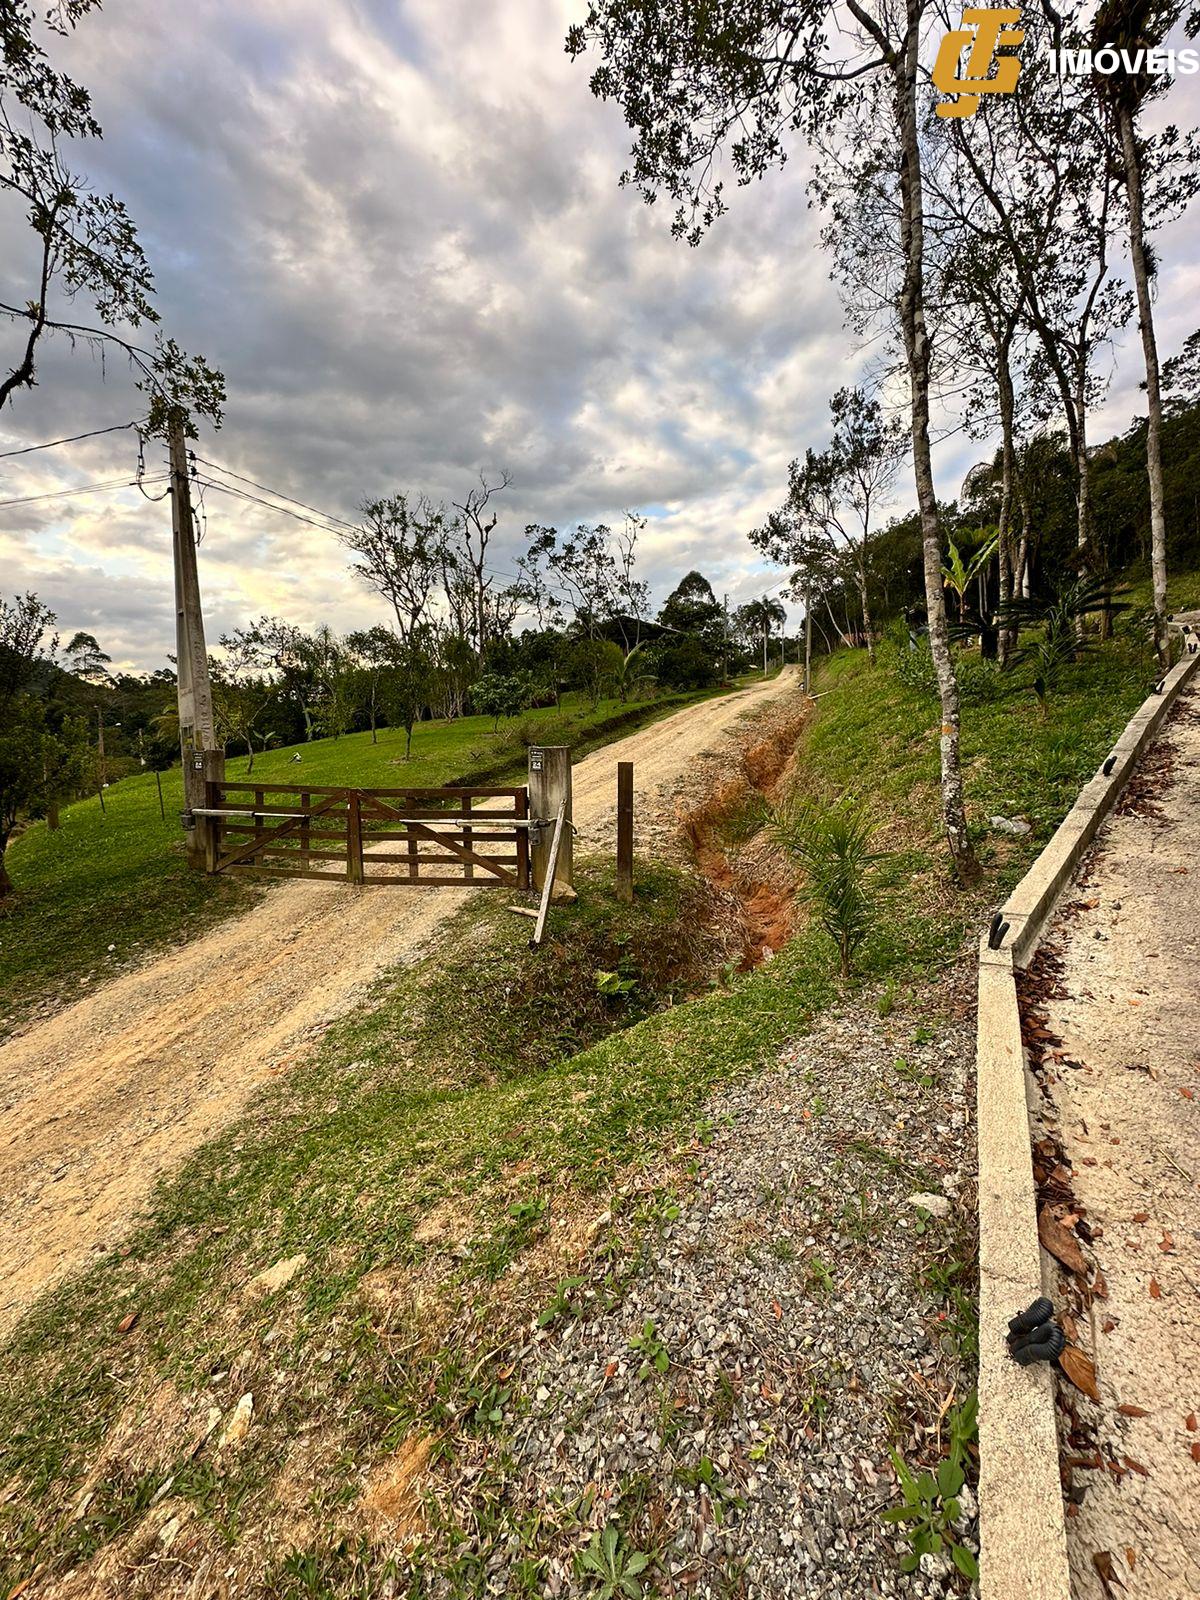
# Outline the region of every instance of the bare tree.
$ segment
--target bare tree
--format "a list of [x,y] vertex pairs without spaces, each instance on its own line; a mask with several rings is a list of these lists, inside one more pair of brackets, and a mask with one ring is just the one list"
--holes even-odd
[[489,512],[492,498],[511,486],[512,475],[504,469],[495,482],[490,482],[484,473],[480,472],[479,487],[470,489],[463,502],[453,502],[461,520],[456,525],[455,556],[470,578],[472,606],[472,635],[476,649],[481,653],[485,649],[494,615],[489,609],[488,596],[495,576],[488,572],[488,550],[499,517],[493,507]]
[[392,606],[401,639],[408,643],[427,620],[432,594],[445,567],[454,525],[443,509],[421,498],[412,509],[403,491],[385,498],[364,502],[361,508],[362,525],[339,535],[340,542],[357,557],[351,569]]

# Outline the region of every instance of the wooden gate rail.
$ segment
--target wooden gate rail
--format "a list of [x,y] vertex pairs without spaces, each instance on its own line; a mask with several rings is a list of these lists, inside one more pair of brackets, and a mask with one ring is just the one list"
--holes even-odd
[[[371,789],[278,783],[211,781],[206,786],[205,805],[193,810],[205,827],[207,871],[264,874],[370,884],[405,884],[428,887],[461,885],[481,881],[528,888],[530,876],[528,789],[463,787]],[[511,852],[493,854],[484,846],[508,843]],[[402,854],[377,848],[389,842],[406,846]]]

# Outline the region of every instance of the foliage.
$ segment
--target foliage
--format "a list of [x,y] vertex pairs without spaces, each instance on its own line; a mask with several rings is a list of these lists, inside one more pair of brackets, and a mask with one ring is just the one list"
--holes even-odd
[[630,1348],[642,1358],[637,1377],[643,1381],[655,1374],[664,1375],[669,1368],[670,1359],[667,1347],[659,1337],[653,1319],[646,1318],[640,1333],[630,1339]]
[[534,683],[531,675],[525,671],[504,676],[496,673],[486,673],[476,680],[471,689],[471,700],[480,714],[491,715],[497,728],[501,716],[508,718],[516,716],[530,704],[534,694]]
[[855,959],[866,940],[876,908],[868,883],[870,868],[883,857],[870,849],[873,827],[862,804],[848,797],[826,809],[804,800],[775,809],[769,826],[776,843],[802,866],[804,877],[800,891],[837,947],[842,978],[849,980]]
[[639,1600],[644,1592],[641,1575],[649,1568],[652,1559],[646,1553],[631,1549],[617,1524],[612,1523],[594,1533],[589,1543],[577,1558],[577,1569],[580,1577],[588,1581],[598,1594],[600,1600],[610,1600],[616,1596],[624,1596],[631,1600]]
[[965,1484],[969,1450],[977,1437],[977,1398],[974,1392],[950,1414],[950,1449],[935,1472],[912,1473],[897,1450],[890,1452],[902,1495],[902,1503],[881,1513],[883,1522],[901,1526],[912,1548],[901,1560],[901,1570],[908,1574],[917,1571],[922,1556],[948,1551],[957,1570],[970,1581],[978,1580],[978,1564],[973,1553],[955,1537],[955,1527],[962,1514],[958,1498]]

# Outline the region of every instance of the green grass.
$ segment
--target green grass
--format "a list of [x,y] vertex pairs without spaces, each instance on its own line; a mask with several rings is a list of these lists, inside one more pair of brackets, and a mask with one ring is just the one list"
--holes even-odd
[[[586,1296],[615,1299],[638,1266],[670,1186],[696,1174],[710,1091],[763,1069],[839,995],[830,942],[806,928],[765,967],[718,983],[719,943],[705,935],[698,893],[679,873],[642,867],[633,908],[616,904],[606,868],[588,868],[579,904],[554,912],[548,946],[529,953],[526,924],[481,895],[461,910],[435,955],[383,978],[367,1005],[329,1030],[312,1057],[159,1189],[144,1227],[38,1303],[17,1330],[0,1378],[0,1481],[11,1486],[0,1513],[0,1592],[26,1578],[36,1558],[59,1572],[132,1529],[162,1485],[193,1514],[199,1551],[220,1560],[236,1541],[243,1563],[297,1516],[286,1495],[300,1438],[332,1441],[306,1492],[310,1530],[264,1574],[262,1594],[347,1596],[378,1592],[383,1558],[361,1543],[352,1511],[365,1468],[423,1432],[445,1451],[486,1452],[494,1413],[527,1405],[515,1350],[539,1317],[568,1323]],[[1029,841],[979,833],[986,882],[969,896],[949,889],[936,808],[936,701],[887,650],[873,672],[861,656],[839,656],[823,668],[819,713],[801,739],[796,787],[821,797],[853,790],[884,818],[879,909],[855,981],[918,984],[953,960],[1090,775],[1146,689],[1140,654],[1120,640],[1072,672],[1044,722],[1022,678],[967,673],[964,748],[972,816],[1028,814],[1036,829]],[[257,1421],[238,1453],[217,1463],[194,1443],[195,1417],[253,1391]],[[287,1290],[264,1300],[246,1294],[247,1279],[271,1263],[301,1253],[308,1259]],[[464,1513],[506,1538],[513,1526],[482,1490]],[[169,1395],[164,1412],[126,1437],[113,1429],[151,1395]],[[104,1440],[113,1440],[89,1503],[79,1510],[79,1488]],[[474,1593],[477,1573],[456,1571],[453,1544],[443,1558],[453,1593]],[[602,971],[633,981],[623,994],[601,993]],[[971,1338],[969,1295],[963,1291],[963,1340]]]
[[[248,908],[263,889],[188,870],[179,822],[183,801],[181,771],[176,768],[162,775],[163,816],[153,773],[125,778],[106,791],[104,810],[94,796],[63,809],[61,829],[51,833],[42,822],[29,827],[10,847],[6,861],[19,890],[15,900],[0,908],[0,1039],[40,1002],[75,996],[166,945],[188,939],[221,918]],[[532,711],[494,731],[491,717],[420,723],[413,734],[411,761],[404,759],[404,731],[382,729],[375,744],[367,732],[273,750],[254,760],[254,779],[365,787],[438,786],[456,781],[524,781],[524,740],[572,744],[578,754],[706,696],[693,693],[628,704],[605,700],[594,710],[579,696],[568,697],[562,710]],[[244,778],[249,762],[243,755],[227,761],[227,777]]]

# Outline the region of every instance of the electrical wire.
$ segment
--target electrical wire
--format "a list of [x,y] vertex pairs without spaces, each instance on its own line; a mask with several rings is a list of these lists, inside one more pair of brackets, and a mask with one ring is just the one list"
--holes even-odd
[[[0,501],[0,510],[51,499],[137,487],[139,482],[135,479],[122,478],[113,481],[56,490],[23,497]],[[170,476],[165,472],[144,480],[150,482],[160,482]]]
[[124,424],[95,430],[17,449],[0,452],[0,459],[5,459],[54,447],[133,428],[138,426],[137,420]]
[[328,533],[338,533],[338,528],[278,505],[272,503],[237,487],[197,475],[194,481],[202,486],[220,491],[294,519]]
[[240,482],[248,484],[264,493],[297,506],[349,531],[357,531],[357,525],[289,495],[266,486],[255,480],[197,455],[193,455],[193,460]]

